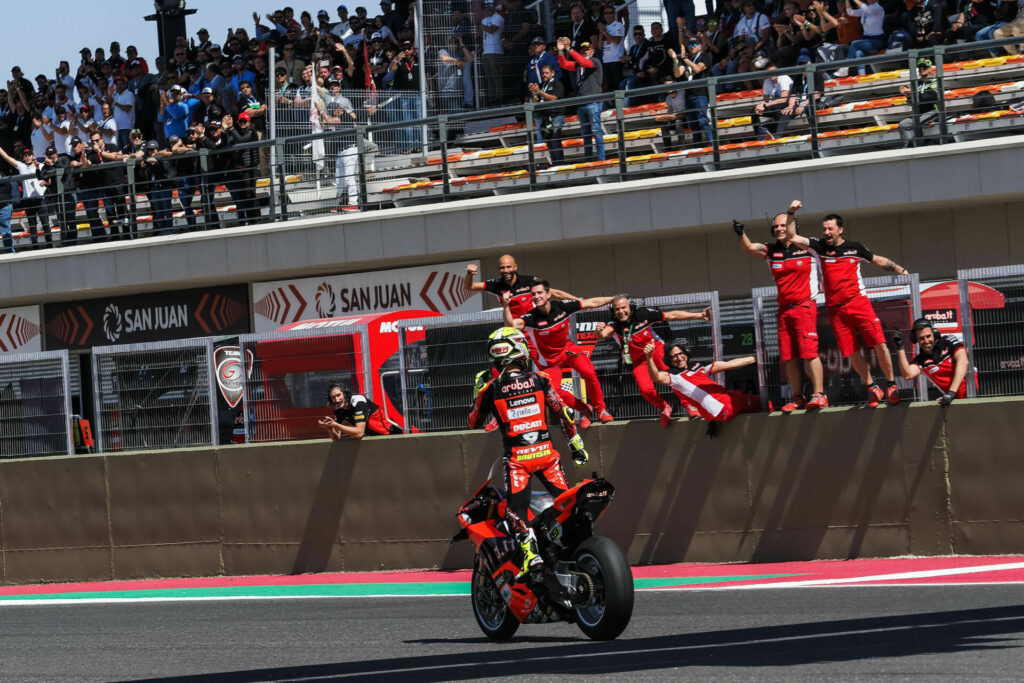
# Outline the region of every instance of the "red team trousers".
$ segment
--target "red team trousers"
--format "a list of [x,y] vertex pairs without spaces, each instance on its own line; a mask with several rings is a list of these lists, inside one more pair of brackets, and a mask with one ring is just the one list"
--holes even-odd
[[[548,366],[539,369],[548,375],[560,398],[571,408],[583,413],[588,403],[593,407],[594,411],[599,413],[606,408],[600,383],[593,365],[589,359],[579,347],[570,343],[565,350],[554,362],[550,361]],[[586,388],[588,401],[583,402],[570,392],[565,391],[560,387],[563,370],[575,370],[580,376]]]

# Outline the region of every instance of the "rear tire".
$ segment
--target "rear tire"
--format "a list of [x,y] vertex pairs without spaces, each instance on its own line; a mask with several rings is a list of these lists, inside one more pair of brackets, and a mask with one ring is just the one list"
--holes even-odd
[[594,585],[594,593],[586,604],[574,606],[578,627],[593,640],[610,640],[619,636],[626,628],[631,618],[634,602],[634,588],[632,575],[627,560],[616,544],[610,538],[595,536],[583,541],[574,554],[577,571],[584,572],[589,575]]
[[472,579],[471,596],[474,614],[479,627],[488,638],[497,641],[509,640],[519,627],[519,622],[511,612],[488,573],[481,570],[479,565],[474,568]]

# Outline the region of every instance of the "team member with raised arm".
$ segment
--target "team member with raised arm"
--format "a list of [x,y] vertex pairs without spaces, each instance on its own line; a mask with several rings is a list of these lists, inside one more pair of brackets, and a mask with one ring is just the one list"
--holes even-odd
[[[793,398],[780,409],[788,414],[800,408],[816,409],[828,406],[828,400],[823,391],[823,368],[818,354],[817,307],[814,298],[819,291],[817,255],[805,245],[793,241],[797,234],[796,211],[803,205],[795,200],[786,212],[778,213],[772,221],[771,232],[776,241],[770,245],[751,241],[745,233],[744,225],[733,220],[733,229],[739,238],[741,250],[751,255],[767,261],[776,284],[778,308],[777,318],[780,361],[785,369]],[[803,395],[803,370],[810,377],[813,393],[808,401]]]
[[538,365],[550,378],[553,385],[559,388],[563,369],[576,370],[585,382],[588,402],[583,402],[569,392],[562,392],[558,395],[571,407],[590,419],[596,416],[601,422],[610,422],[615,418],[607,411],[602,390],[593,365],[583,349],[570,341],[570,327],[573,313],[608,305],[613,297],[596,297],[585,299],[556,299],[552,297],[550,285],[545,279],[534,284],[530,290],[534,308],[518,317],[514,316],[510,308],[511,292],[505,292],[504,318],[506,326],[522,330],[533,340],[538,352]]
[[[811,248],[819,255],[823,277],[826,307],[841,355],[848,358],[867,388],[869,408],[877,407],[884,399],[894,406],[900,402],[899,389],[896,384],[891,357],[886,342],[881,323],[865,291],[860,270],[861,261],[868,262],[895,274],[907,274],[907,270],[890,259],[872,252],[861,243],[845,239],[843,221],[840,215],[831,212],[822,219],[823,239],[806,238],[798,234],[791,239],[796,244]],[[887,382],[884,390],[875,382],[863,353],[858,334],[866,346],[874,350],[880,368]],[[790,208],[800,209],[803,205],[795,199]]]

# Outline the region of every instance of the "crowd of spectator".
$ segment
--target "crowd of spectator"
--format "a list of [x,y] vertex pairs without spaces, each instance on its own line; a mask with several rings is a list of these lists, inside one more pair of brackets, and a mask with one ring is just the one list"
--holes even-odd
[[[124,184],[118,170],[88,173],[89,165],[145,158],[150,146],[158,163],[140,171],[141,182],[178,189],[188,227],[196,225],[191,201],[210,184],[198,178],[195,157],[177,158],[186,151],[207,148],[214,152],[266,136],[269,116],[268,98],[273,80],[279,121],[297,123],[295,133],[308,132],[310,101],[317,102],[324,128],[344,128],[360,122],[400,122],[420,117],[422,93],[434,111],[544,101],[695,80],[906,49],[1024,34],[1024,0],[725,0],[700,15],[692,0],[665,0],[667,24],[631,25],[629,7],[614,0],[551,4],[555,40],[547,42],[538,13],[517,0],[426,0],[424,46],[416,45],[415,2],[382,0],[375,15],[360,7],[297,13],[289,6],[262,17],[254,12],[252,29],[230,28],[220,44],[202,27],[193,37],[179,36],[166,54],[144,59],[134,47],[81,48],[78,66],[60,60],[53,78],[39,73],[32,82],[15,65],[6,89],[0,89],[0,141],[7,173],[39,171],[41,180],[0,190],[0,205],[19,201],[32,225],[64,224],[52,197],[64,192],[84,205],[94,238],[131,238],[138,232],[124,203],[93,189]],[[765,100],[753,113],[761,137],[782,133],[789,119],[802,113],[804,85],[797,76],[723,84],[724,89],[763,89]],[[605,158],[599,118],[600,103],[542,110],[538,118],[537,139],[549,142],[554,163],[561,161],[560,134],[567,113],[580,116],[587,159]],[[696,140],[711,138],[706,95],[691,88],[667,97],[668,110],[657,117],[669,142],[687,126]],[[208,174],[244,169],[243,180],[228,186],[244,222],[255,221],[250,173],[267,164],[266,155],[245,148],[221,156]],[[409,125],[382,143],[382,152],[408,152],[420,146],[420,128]],[[152,196],[159,231],[168,231],[169,202],[158,188]],[[3,250],[13,251],[9,222],[0,210]],[[206,227],[218,226],[211,196],[206,196]],[[54,166],[66,169],[61,181],[43,178]],[[629,96],[627,106],[653,99]],[[270,73],[270,52],[276,54],[275,73]],[[99,217],[100,204],[106,212],[106,227]]]

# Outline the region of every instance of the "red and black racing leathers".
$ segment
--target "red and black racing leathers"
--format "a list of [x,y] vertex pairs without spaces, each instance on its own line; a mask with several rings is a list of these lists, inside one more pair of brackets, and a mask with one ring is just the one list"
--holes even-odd
[[541,372],[531,372],[512,367],[486,383],[476,397],[474,406],[469,416],[469,426],[474,429],[483,425],[492,413],[498,421],[503,437],[505,451],[503,463],[506,503],[503,515],[512,530],[525,533],[530,493],[529,483],[531,475],[536,474],[549,492],[556,496],[568,488],[560,462],[560,455],[551,441],[546,409],[549,408],[558,416],[565,439],[571,439],[576,436],[575,426],[564,405],[554,390],[548,376]]

